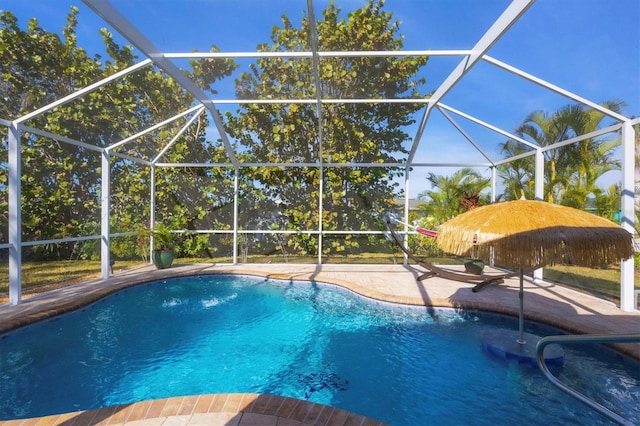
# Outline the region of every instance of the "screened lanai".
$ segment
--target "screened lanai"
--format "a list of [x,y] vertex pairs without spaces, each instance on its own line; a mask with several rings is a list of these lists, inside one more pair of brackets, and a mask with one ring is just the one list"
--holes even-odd
[[[44,84],[38,95],[24,96],[0,121],[6,136],[5,240],[1,246],[9,262],[9,304],[21,302],[23,253],[38,246],[41,254],[54,245],[91,246],[100,260],[100,276],[109,277],[116,252],[137,244],[138,230],[165,223],[194,252],[223,255],[232,263],[245,262],[249,253],[269,262],[269,253],[302,253],[319,265],[345,253],[375,251],[376,246],[391,250],[382,219],[391,210],[406,224],[412,221],[411,202],[434,189],[429,177],[450,176],[460,169],[472,169],[491,182],[486,193],[492,203],[516,197],[506,180],[520,177],[529,197],[548,200],[544,184],[557,164],[555,154],[565,146],[586,146],[595,139],[615,145],[608,154],[617,166],[597,177],[602,189],[617,184],[620,225],[635,233],[635,164],[640,105],[639,4],[634,0],[619,1],[614,11],[606,1],[504,1],[492,0],[474,8],[475,0],[447,1],[240,1],[176,2],[84,0],[79,6],[72,38],[62,30],[70,11],[65,4],[33,1],[21,6],[20,24],[34,16],[46,30],[59,33],[68,46],[83,48],[94,64],[58,63],[43,52],[21,51],[19,44],[6,47],[44,67],[51,66],[51,86]],[[593,111],[599,118],[598,127],[577,126],[556,139],[537,140],[518,128],[536,112],[550,115],[564,108]],[[634,310],[634,260],[620,263],[620,308]],[[6,80],[5,92],[21,97],[19,78]],[[49,203],[64,196],[66,209],[52,209]],[[48,184],[49,191],[34,191],[39,179]],[[530,166],[530,175],[512,174]],[[56,73],[75,75],[67,81]]]

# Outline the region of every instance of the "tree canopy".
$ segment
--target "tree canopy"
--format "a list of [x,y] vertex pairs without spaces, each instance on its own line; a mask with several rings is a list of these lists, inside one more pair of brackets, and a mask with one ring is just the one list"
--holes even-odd
[[[370,165],[398,160],[408,136],[404,131],[420,104],[326,104],[320,109],[306,104],[249,104],[224,117],[225,128],[241,149],[239,161],[335,165],[324,167],[256,167],[237,170],[221,167],[157,167],[157,218],[177,229],[230,229],[233,224],[233,180],[236,172],[240,179],[240,226],[274,229],[317,230],[321,221],[324,230],[369,229],[379,226],[380,213],[393,204],[396,170]],[[22,135],[22,177],[23,239],[35,241],[97,234],[100,228],[101,154],[88,145],[104,148],[193,106],[194,98],[160,70],[148,66],[30,120],[24,124],[81,142],[69,145],[28,131]],[[119,46],[107,30],[100,30],[108,57],[89,54],[77,44],[78,8],[71,6],[61,37],[42,28],[34,17],[23,30],[9,11],[0,14],[0,71],[4,77],[0,85],[0,117],[12,120],[137,63],[131,46]],[[260,59],[235,82],[238,98],[297,98],[320,97],[340,99],[370,97],[424,98],[419,89],[424,80],[416,77],[418,70],[428,62],[426,57],[390,57],[322,58],[317,81],[309,59]],[[177,136],[176,141],[161,157],[167,163],[198,161],[229,162],[219,141],[206,140],[207,116],[202,115],[178,137],[186,117],[115,148],[111,160],[112,232],[133,231],[148,222],[151,168],[136,160],[152,161],[170,139]],[[384,0],[372,1],[345,16],[332,3],[316,23],[320,50],[389,50],[403,47],[398,24],[391,13],[383,10]],[[309,17],[304,18],[298,28],[284,15],[281,27],[273,28],[272,43],[258,46],[261,51],[308,50]],[[191,60],[189,70],[184,70],[202,89],[214,94],[216,81],[231,74],[237,65],[230,59]],[[89,257],[98,253],[96,244],[48,244],[34,247],[26,257]],[[210,247],[207,236],[186,237],[180,249],[192,255]],[[286,242],[302,252],[315,252],[313,237],[299,235]],[[116,255],[129,255],[135,251],[135,239],[122,243],[111,242]],[[349,237],[326,245],[327,252],[341,251],[358,244]],[[1,193],[0,208],[7,212],[7,190]],[[6,189],[8,171],[2,168],[0,181]],[[8,217],[4,216],[1,231],[6,241]],[[344,167],[352,163],[363,163],[363,167]],[[318,119],[322,121],[322,134],[318,134]],[[321,218],[319,208],[321,196],[324,206]]]
[[[357,231],[385,229],[379,218],[394,208],[396,197],[403,195],[396,181],[406,170],[385,164],[402,164],[407,154],[408,128],[415,124],[414,113],[424,108],[427,56],[374,56],[318,55],[311,57],[283,56],[259,58],[235,79],[235,92],[239,100],[258,99],[256,103],[239,103],[237,110],[226,112],[221,121],[236,151],[239,167],[156,167],[152,162],[230,164],[222,141],[207,139],[210,115],[185,116],[111,150],[111,228],[114,233],[133,231],[146,224],[150,215],[149,197],[152,174],[156,179],[156,217],[174,229],[201,230],[232,230],[236,218],[241,229],[288,231],[282,235],[265,236],[258,233],[242,235],[241,245],[318,254],[317,230],[337,232],[326,236],[320,250],[328,255],[379,246],[381,236],[356,237]],[[85,95],[28,120],[25,125],[78,141],[70,145],[30,130],[22,134],[22,207],[22,239],[38,241],[99,234],[101,217],[101,150],[198,104],[192,95],[161,70],[149,65]],[[13,120],[137,63],[132,46],[120,46],[106,29],[100,29],[107,57],[89,53],[77,44],[78,9],[72,6],[61,34],[46,32],[34,17],[22,29],[11,12],[0,11],[0,118]],[[382,0],[369,0],[363,7],[345,13],[332,3],[314,20],[305,15],[298,24],[283,14],[280,25],[273,27],[270,41],[256,46],[259,52],[342,51],[395,51],[404,48],[400,25]],[[613,154],[621,142],[615,138],[593,138],[545,152],[545,199],[583,208],[588,197],[595,196],[598,212],[608,215],[616,213],[616,188],[599,189],[595,182],[602,174],[620,167]],[[604,125],[604,114],[575,104],[553,112],[533,111],[516,130],[516,134],[545,147],[574,136],[591,132]],[[489,182],[473,169],[461,169],[450,177],[428,174],[433,189],[419,195],[431,202],[424,212],[441,222],[463,211],[465,197],[479,197]],[[184,72],[204,91],[214,95],[221,79],[232,76],[238,66],[232,59],[210,58],[191,61]],[[532,155],[501,166],[506,198],[533,197],[534,167]],[[61,258],[98,256],[97,242],[78,244],[42,244],[29,249],[27,258]],[[178,248],[180,254],[194,255],[231,245],[230,238],[220,237],[213,245],[208,235],[185,235]],[[0,168],[0,238],[7,241],[7,167]],[[117,256],[129,256],[137,251],[135,238],[112,240],[112,249]],[[506,158],[525,152],[527,148],[513,140],[500,145]],[[366,102],[362,99],[403,99],[417,102]],[[616,113],[622,108],[622,102],[613,101],[603,104]],[[236,217],[234,183],[238,182],[239,209]],[[301,99],[317,99],[315,103],[295,101]],[[0,154],[7,158],[6,143]]]
[[[604,196],[603,190],[595,183],[602,175],[612,170],[620,170],[620,162],[614,157],[615,149],[620,146],[620,138],[616,135],[607,135],[603,137],[588,138],[579,142],[544,151],[545,160],[544,177],[544,197],[546,201],[558,203],[582,209],[586,206],[588,197]],[[551,113],[540,111],[531,112],[515,131],[516,135],[532,141],[543,148],[576,136],[590,133],[601,128],[604,123],[605,116],[602,112],[579,105],[571,104]],[[533,157],[529,156],[503,165],[500,169],[505,186],[505,199],[517,199],[524,195],[528,199],[534,199],[535,166]],[[516,140],[508,140],[500,146],[505,158],[526,152],[529,149]],[[620,101],[610,101],[601,104],[613,112],[620,112],[624,103]]]
[[[22,170],[29,171],[22,174],[22,239],[36,241],[97,234],[100,228],[101,154],[87,146],[105,147],[186,109],[193,101],[193,97],[159,70],[148,66],[82,97],[28,120],[26,125],[76,140],[86,145],[72,145],[28,132],[22,134]],[[3,77],[0,83],[0,116],[6,119],[15,119],[135,64],[137,60],[130,46],[119,46],[107,30],[100,30],[109,57],[105,59],[96,54],[92,58],[78,45],[75,32],[78,24],[78,8],[71,6],[61,37],[42,28],[35,18],[30,19],[25,30],[21,29],[14,15],[7,11],[0,12],[0,72]],[[112,211],[111,226],[114,231],[132,231],[149,219],[149,169],[125,158],[153,159],[184,123],[184,119],[145,135],[138,143],[123,145],[113,151],[125,157],[112,157]],[[166,161],[187,160],[204,156],[214,159],[220,154],[204,138],[209,119],[203,115],[176,142],[172,149],[164,154]],[[158,186],[159,211],[179,210],[182,182],[197,173],[189,170],[167,170]],[[231,73],[235,66],[231,60],[216,60],[214,67],[209,61],[191,61],[191,76],[203,89],[211,91],[216,80]],[[35,245],[26,257],[52,257],[65,258],[97,255],[96,244],[58,244]],[[0,211],[7,212],[7,170],[3,168],[0,174],[0,181],[5,189],[0,196]],[[116,244],[112,249],[130,255],[135,248]],[[1,235],[6,240],[8,219],[5,215],[2,219]],[[188,220],[193,215],[170,214]]]
[[[378,98],[424,98],[419,89],[425,80],[415,76],[428,61],[424,57],[337,57],[320,59],[318,81],[314,80],[312,60],[263,58],[251,66],[251,72],[243,73],[235,84],[239,99],[297,99],[318,97],[347,100],[343,103],[323,104],[319,111],[315,105],[291,103],[245,104],[235,113],[226,114],[226,126],[232,136],[245,148],[253,161],[274,163],[329,164],[325,168],[316,167],[256,168],[251,176],[270,199],[278,201],[289,229],[305,231],[318,229],[320,219],[324,230],[359,230],[380,228],[379,217],[393,205],[395,195],[393,179],[401,170],[369,166],[376,163],[399,162],[401,154],[407,154],[402,144],[409,139],[404,128],[413,123],[412,114],[420,108],[420,104],[349,103],[347,99]],[[348,14],[347,20],[341,17],[341,11],[333,4],[323,11],[322,19],[317,21],[318,49],[322,51],[351,50],[394,50],[402,47],[398,23],[389,12],[383,11],[383,1],[370,0],[364,7]],[[257,47],[259,51],[308,51],[309,18],[305,17],[298,28],[284,15],[281,26],[272,28],[272,45],[263,44]],[[326,251],[342,251],[357,243],[347,236],[342,242],[330,244]],[[320,190],[323,202],[322,219],[319,214]]]

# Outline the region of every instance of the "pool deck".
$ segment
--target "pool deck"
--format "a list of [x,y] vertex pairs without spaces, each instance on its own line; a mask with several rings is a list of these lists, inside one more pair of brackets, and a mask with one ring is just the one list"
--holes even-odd
[[[0,333],[89,304],[109,294],[130,286],[160,279],[198,274],[212,274],[229,273],[251,275],[282,280],[310,280],[338,285],[364,296],[381,301],[413,305],[481,310],[517,316],[519,308],[518,278],[506,279],[504,283],[487,287],[476,293],[472,292],[473,284],[432,277],[422,281],[415,280],[424,270],[404,265],[281,264],[215,265],[211,264],[178,264],[168,269],[157,270],[152,265],[117,273],[105,280],[93,280],[26,299],[18,306],[0,306]],[[356,414],[304,401],[267,395],[243,394],[203,395],[142,402],[128,405],[20,421],[0,421],[0,426],[61,424],[68,425],[100,424],[105,425],[286,425],[376,425],[382,423]],[[525,280],[524,309],[525,319],[561,328],[575,334],[619,334],[640,333],[640,312],[624,312],[613,303],[550,282]],[[616,350],[640,361],[640,344],[615,344]]]

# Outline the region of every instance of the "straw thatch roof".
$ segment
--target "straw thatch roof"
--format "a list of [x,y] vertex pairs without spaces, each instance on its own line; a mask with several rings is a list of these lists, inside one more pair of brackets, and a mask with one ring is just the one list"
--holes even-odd
[[585,266],[598,266],[614,263],[633,256],[632,236],[627,230],[608,220],[587,212],[541,201],[518,200],[479,207],[458,216],[441,225],[438,230],[437,243],[445,251],[462,256],[469,255],[485,259],[492,257],[499,265],[529,269],[555,263],[568,263]]

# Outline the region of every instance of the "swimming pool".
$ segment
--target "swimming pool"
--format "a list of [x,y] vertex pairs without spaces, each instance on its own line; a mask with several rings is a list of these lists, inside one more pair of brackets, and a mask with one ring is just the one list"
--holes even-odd
[[[342,289],[316,283],[279,281],[253,277],[216,275],[174,279],[141,285],[116,293],[86,308],[3,335],[0,341],[0,419],[23,418],[178,395],[236,392],[271,393],[331,405],[397,425],[413,424],[514,424],[604,424],[606,420],[552,386],[540,373],[496,360],[482,351],[479,335],[485,330],[497,327],[518,328],[516,319],[467,311],[401,307],[371,302]],[[640,374],[637,364],[606,350],[588,352],[566,347],[562,379],[627,418],[640,418]],[[544,335],[548,329],[528,323],[529,331]]]

